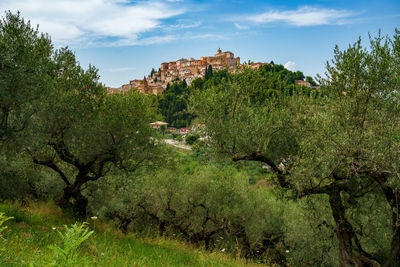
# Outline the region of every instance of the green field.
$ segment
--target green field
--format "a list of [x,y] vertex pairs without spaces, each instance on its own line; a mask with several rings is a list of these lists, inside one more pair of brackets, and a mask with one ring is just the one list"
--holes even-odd
[[[75,266],[257,266],[252,264],[247,264],[241,259],[236,260],[222,252],[214,253],[209,253],[180,242],[161,238],[156,239],[139,237],[134,234],[124,235],[115,230],[113,226],[105,224],[97,220],[90,220],[90,228],[94,230],[94,234],[78,248],[77,252],[81,262]],[[41,204],[31,204],[27,207],[11,204],[0,204],[0,211],[15,218],[4,224],[8,227],[2,235],[5,239],[1,241],[5,249],[1,252],[0,261],[0,266],[61,266],[55,262],[56,254],[49,246],[55,244],[60,246],[61,240],[56,231],[64,232],[64,225],[69,225],[74,221],[60,211],[54,204]]]

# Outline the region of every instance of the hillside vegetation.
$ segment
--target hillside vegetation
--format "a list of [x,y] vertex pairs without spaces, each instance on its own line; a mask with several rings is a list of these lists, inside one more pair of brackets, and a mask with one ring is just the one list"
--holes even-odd
[[[163,238],[139,237],[134,234],[124,235],[117,231],[111,226],[93,219],[89,220],[89,227],[94,230],[94,234],[87,239],[79,248],[72,251],[68,254],[70,265],[57,250],[52,249],[52,245],[64,248],[64,243],[57,232],[66,233],[64,226],[73,224],[73,219],[65,216],[59,208],[53,204],[37,203],[31,203],[24,207],[12,204],[0,204],[0,210],[15,217],[6,223],[8,227],[3,234],[0,247],[4,249],[0,255],[0,266],[7,266],[236,266],[259,266],[247,263],[243,260],[235,260],[221,252],[210,253],[179,242]],[[75,238],[69,238],[71,243]]]
[[[318,85],[310,78],[306,78],[316,86],[297,86],[296,80],[305,78],[302,72],[290,72],[277,64],[266,65],[256,70],[245,67],[236,73],[207,71],[207,78],[195,80],[188,88],[185,82],[175,81],[162,96],[146,95],[134,90],[124,93],[109,94],[99,81],[98,70],[92,66],[83,70],[70,48],[55,49],[48,35],[41,34],[17,14],[7,13],[0,23],[0,201],[0,257],[3,265],[52,266],[133,266],[189,266],[239,266],[244,262],[280,266],[400,266],[400,134],[400,32],[396,29],[393,36],[370,37],[369,46],[364,48],[360,39],[343,51],[336,47],[333,60],[326,65],[326,78],[318,78]],[[183,152],[165,143],[166,131],[149,128],[149,122],[165,118],[174,126],[196,125],[196,132],[185,141],[192,143],[192,150]]]

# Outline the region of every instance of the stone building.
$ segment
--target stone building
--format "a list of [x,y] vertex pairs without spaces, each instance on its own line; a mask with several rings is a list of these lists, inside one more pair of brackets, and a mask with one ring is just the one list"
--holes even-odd
[[301,80],[296,80],[296,85],[302,86],[311,87],[311,84],[309,82]]
[[229,51],[222,52],[219,48],[217,52],[214,56],[206,57],[202,57],[199,59],[195,59],[191,58],[187,59],[182,58],[176,61],[162,63],[160,69],[159,77],[161,82],[165,85],[170,82],[178,78],[181,80],[185,79],[190,86],[191,81],[198,77],[204,77],[206,68],[211,65],[214,70],[218,70],[226,68],[231,71],[236,70],[240,63],[240,57],[235,58],[233,53]]
[[135,87],[139,92],[146,94],[153,94],[158,95],[163,93],[164,91],[164,89],[160,83],[154,82],[151,84],[148,83],[146,77],[143,77],[145,78],[138,83]]
[[[132,80],[129,84],[121,86],[120,91],[125,91],[134,88],[145,94],[159,94],[163,93],[168,84],[177,79],[181,80],[185,80],[188,85],[197,78],[204,78],[206,70],[211,64],[213,70],[219,70],[226,69],[232,72],[242,68],[240,61],[240,57],[235,57],[233,53],[229,51],[222,52],[219,48],[214,56],[202,57],[199,59],[190,58],[188,59],[182,58],[175,61],[161,63],[160,68],[158,72],[152,72],[152,74],[142,80]],[[268,63],[263,63],[257,62],[250,67],[257,68]]]

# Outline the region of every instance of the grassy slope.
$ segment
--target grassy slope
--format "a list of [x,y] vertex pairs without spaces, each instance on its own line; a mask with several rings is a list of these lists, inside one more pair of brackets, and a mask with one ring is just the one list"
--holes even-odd
[[[80,252],[84,260],[80,266],[233,266],[257,266],[251,264],[247,264],[242,260],[236,260],[222,253],[209,253],[199,249],[195,249],[185,244],[176,241],[164,239],[141,239],[132,235],[123,235],[109,226],[93,220],[90,227],[95,229],[95,234],[80,247]],[[4,234],[6,250],[0,253],[0,266],[27,266],[31,263],[35,266],[43,266],[43,262],[52,260],[53,252],[47,246],[60,242],[57,234],[53,227],[62,230],[64,224],[71,224],[72,220],[63,214],[56,206],[49,204],[32,204],[24,208],[15,205],[5,204],[0,204],[0,212],[4,212],[9,216],[13,216],[15,219],[6,223],[8,228]]]

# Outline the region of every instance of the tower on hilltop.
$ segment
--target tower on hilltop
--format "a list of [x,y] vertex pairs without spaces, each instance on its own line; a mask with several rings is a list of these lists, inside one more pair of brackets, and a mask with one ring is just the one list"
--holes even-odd
[[148,83],[146,78],[144,75],[143,84],[144,88],[147,88],[148,87]]

